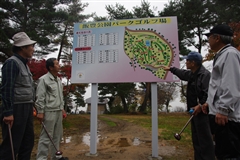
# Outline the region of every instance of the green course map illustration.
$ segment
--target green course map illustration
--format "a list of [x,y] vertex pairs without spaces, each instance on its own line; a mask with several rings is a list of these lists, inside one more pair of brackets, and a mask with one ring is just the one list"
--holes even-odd
[[163,66],[170,66],[174,58],[174,53],[173,49],[175,49],[174,45],[167,41],[168,40],[163,38],[165,37],[159,34],[161,33],[156,33],[156,31],[152,29],[147,29],[131,30],[126,27],[125,26],[124,45],[124,49],[125,53],[129,58],[131,60],[130,64],[133,68],[135,70],[137,64],[142,69],[143,69],[147,70],[151,72],[157,77],[163,79],[165,79],[167,74],[166,73],[162,67]]

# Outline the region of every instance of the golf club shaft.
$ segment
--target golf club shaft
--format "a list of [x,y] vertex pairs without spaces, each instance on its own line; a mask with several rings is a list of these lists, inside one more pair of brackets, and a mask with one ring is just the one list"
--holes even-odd
[[180,136],[181,134],[187,126],[192,119],[194,115],[192,115],[187,122],[179,133]]
[[11,147],[12,152],[12,156],[13,160],[15,160],[14,150],[13,145],[12,137],[11,130],[11,126],[12,125],[8,124],[9,134]]
[[44,129],[46,133],[54,147],[57,152],[58,150],[55,145],[52,138],[49,134],[46,128],[46,127],[43,122],[41,122]]

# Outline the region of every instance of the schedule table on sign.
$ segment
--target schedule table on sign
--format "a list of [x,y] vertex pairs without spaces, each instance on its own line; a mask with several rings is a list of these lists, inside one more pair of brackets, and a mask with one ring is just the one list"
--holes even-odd
[[94,46],[95,46],[95,34],[90,34],[88,35],[79,35],[78,40],[78,47]]
[[118,43],[118,33],[103,33],[105,34],[100,34],[99,37],[99,45],[117,45]]
[[99,63],[114,63],[118,62],[118,50],[100,50],[99,53],[99,60],[98,58]]
[[78,64],[87,64],[94,63],[94,52],[92,51],[84,51],[82,52],[78,52],[77,55],[77,60]]

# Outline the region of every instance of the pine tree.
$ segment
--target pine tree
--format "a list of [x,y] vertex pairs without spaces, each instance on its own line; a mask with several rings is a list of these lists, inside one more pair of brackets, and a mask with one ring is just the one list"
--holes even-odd
[[60,28],[58,27],[64,20],[65,22],[68,17],[67,13],[60,9],[59,5],[65,5],[70,4],[71,0],[60,1],[56,0],[50,0],[46,1],[38,0],[28,0],[16,1],[2,0],[0,4],[0,20],[1,24],[0,39],[0,59],[2,63],[5,59],[9,57],[13,54],[11,50],[11,39],[14,34],[18,32],[23,31],[27,33],[31,39],[36,40],[39,48],[35,53],[46,54],[50,53],[57,50],[56,46],[52,45],[52,37],[53,37],[61,32]]

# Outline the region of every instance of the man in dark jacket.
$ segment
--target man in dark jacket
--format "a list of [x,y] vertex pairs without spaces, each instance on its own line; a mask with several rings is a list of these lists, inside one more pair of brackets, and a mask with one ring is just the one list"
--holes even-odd
[[33,109],[35,97],[34,83],[33,82],[32,75],[27,65],[28,59],[32,57],[34,52],[34,46],[36,41],[31,40],[25,32],[20,32],[16,34],[12,38],[14,42],[13,47],[13,51],[14,55],[5,61],[2,68],[2,84],[1,89],[2,101],[2,105],[0,108],[1,113],[0,115],[0,119],[2,130],[2,136],[3,140],[0,146],[0,160],[9,160],[13,159],[11,149],[10,136],[8,128],[9,127],[11,128],[12,138],[13,143],[14,155],[15,159],[22,160],[30,160],[31,154],[34,144],[33,116]]
[[174,75],[178,76],[182,80],[188,82],[187,87],[187,110],[194,109],[193,115],[194,116],[191,122],[192,139],[194,151],[194,160],[215,160],[213,142],[209,122],[208,115],[202,112],[202,105],[206,102],[208,94],[208,88],[210,77],[210,73],[202,64],[202,57],[200,53],[194,52],[190,52],[187,56],[183,57],[186,61],[186,66],[188,70],[175,68],[176,67],[163,67],[167,71],[171,71]]

